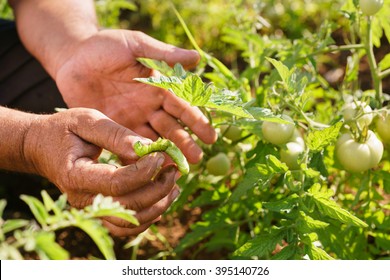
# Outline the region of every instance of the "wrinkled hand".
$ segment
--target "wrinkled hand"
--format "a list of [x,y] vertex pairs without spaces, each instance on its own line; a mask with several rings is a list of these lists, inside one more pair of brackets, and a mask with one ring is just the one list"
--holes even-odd
[[199,54],[194,51],[186,50],[162,43],[140,32],[123,30],[105,30],[97,33],[76,47],[72,54],[70,54],[58,68],[55,75],[56,82],[68,106],[73,107],[86,107],[98,109],[112,119],[141,135],[154,140],[160,135],[171,140],[182,150],[190,163],[197,163],[202,158],[202,151],[188,133],[184,130],[182,125],[188,126],[204,143],[213,143],[216,139],[216,133],[209,124],[207,119],[198,108],[192,106],[167,91],[137,82],[132,79],[140,77],[148,77],[156,73],[145,67],[136,60],[140,56],[165,61],[171,65],[179,63],[188,68],[196,65],[199,59]]
[[[174,166],[166,166],[159,170],[165,159],[163,154],[159,153],[152,154],[141,159],[133,151],[133,144],[137,141],[149,143],[149,139],[142,138],[133,132],[114,122],[98,111],[91,109],[71,109],[60,113],[42,116],[34,122],[25,137],[24,152],[26,160],[34,165],[35,172],[49,179],[63,192],[67,194],[70,204],[75,207],[82,208],[90,204],[98,193],[112,197],[126,207],[137,212],[136,217],[140,221],[140,226],[136,227],[120,219],[110,217],[103,222],[114,235],[123,236],[136,234],[145,230],[154,222],[159,219],[160,215],[168,208],[179,193],[175,180],[178,172]],[[101,152],[102,147],[116,154],[122,159],[129,164],[118,168],[113,165],[98,163],[97,159]]]

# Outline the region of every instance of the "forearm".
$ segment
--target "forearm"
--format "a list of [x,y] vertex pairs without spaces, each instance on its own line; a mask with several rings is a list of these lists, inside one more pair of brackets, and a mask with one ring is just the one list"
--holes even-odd
[[56,71],[71,54],[73,49],[82,41],[97,32],[97,22],[93,0],[9,0],[10,5],[13,7],[14,11],[19,35],[26,48],[39,60],[51,76],[55,79]]
[[32,123],[42,117],[42,116],[26,113],[6,108],[0,106],[0,169],[30,173],[35,173],[35,169],[33,163],[29,161],[25,151],[26,145],[25,141],[27,133]]

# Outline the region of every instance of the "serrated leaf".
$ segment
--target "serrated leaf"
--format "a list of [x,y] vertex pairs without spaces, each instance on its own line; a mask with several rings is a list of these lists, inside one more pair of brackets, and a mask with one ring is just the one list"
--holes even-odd
[[209,100],[205,106],[206,107],[219,110],[230,113],[237,116],[251,119],[254,117],[244,108],[244,104],[241,99],[237,92],[230,91],[226,89],[215,89]]
[[309,149],[313,152],[319,152],[326,147],[336,141],[337,138],[340,130],[342,126],[342,122],[339,122],[334,125],[330,127],[320,130],[318,130],[310,131],[307,137],[307,145]]
[[288,169],[287,165],[279,160],[278,158],[273,155],[267,155],[266,158],[267,165],[270,170],[274,173],[285,173]]
[[321,213],[339,221],[345,223],[360,227],[367,227],[368,225],[364,222],[350,213],[346,210],[340,207],[335,201],[330,199],[326,194],[316,191],[313,188],[309,190],[310,196]]
[[153,59],[145,58],[137,58],[137,62],[138,61],[146,67],[150,69],[152,69],[156,70],[162,74],[164,76],[177,76],[175,75],[174,74],[174,70],[164,61],[157,60]]
[[317,220],[316,220],[302,212],[299,213],[301,214],[299,219],[297,219],[296,223],[298,230],[302,233],[309,233],[317,230],[326,228],[329,224],[325,222]]
[[249,190],[253,188],[263,180],[264,178],[260,173],[257,166],[247,169],[242,181],[240,181],[235,189],[229,199],[229,202],[235,202],[239,200],[244,196],[245,196],[248,191]]
[[263,257],[267,255],[273,251],[278,243],[283,239],[284,235],[284,231],[275,231],[268,234],[261,234],[255,237],[247,242],[233,253],[233,256],[253,257],[255,256],[259,257]]
[[183,79],[180,78],[175,76],[170,77],[164,76],[159,76],[159,77],[139,78],[135,78],[134,80],[147,84],[169,90],[173,88],[182,90],[182,87]]
[[271,259],[274,260],[287,260],[292,259],[295,254],[297,251],[297,247],[292,245],[289,245],[285,247],[279,252],[273,256],[272,257]]
[[297,194],[293,194],[288,197],[274,202],[265,202],[263,203],[263,207],[269,210],[277,212],[291,211],[297,204],[299,197]]
[[322,249],[318,247],[316,247],[313,243],[311,246],[307,246],[308,252],[309,257],[310,255],[310,259],[315,260],[335,260],[331,256]]
[[277,71],[283,82],[287,85],[288,85],[290,77],[291,77],[291,73],[290,69],[281,62],[271,58],[267,57],[266,59],[275,67]]
[[273,122],[283,123],[287,123],[287,121],[274,114],[271,110],[267,108],[255,107],[250,107],[246,109],[256,120],[268,121]]
[[203,222],[198,222],[194,225],[193,230],[193,231],[188,233],[181,239],[179,244],[176,246],[175,251],[179,253],[183,251],[187,248],[203,240],[208,237],[214,233],[216,229],[221,230],[225,224],[219,222],[215,223],[208,221],[201,221]]

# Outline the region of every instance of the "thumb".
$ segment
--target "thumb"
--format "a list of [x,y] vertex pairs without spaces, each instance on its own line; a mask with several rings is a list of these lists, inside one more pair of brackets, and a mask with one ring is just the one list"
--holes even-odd
[[93,109],[69,109],[68,112],[75,114],[74,122],[71,122],[69,126],[69,130],[84,140],[99,147],[114,153],[122,159],[131,162],[133,162],[139,158],[135,153],[133,147],[136,142],[140,141],[145,144],[150,144],[152,140],[142,137],[126,127],[122,126],[110,119],[102,113]]
[[137,57],[141,57],[165,61],[167,64],[172,65],[179,63],[186,68],[190,68],[196,66],[200,60],[200,56],[198,52],[194,50],[188,50],[176,47],[172,45],[164,43],[151,37],[147,35],[142,32],[136,31],[128,31],[125,33],[125,37],[128,43],[128,46],[135,46],[132,49],[133,54]]

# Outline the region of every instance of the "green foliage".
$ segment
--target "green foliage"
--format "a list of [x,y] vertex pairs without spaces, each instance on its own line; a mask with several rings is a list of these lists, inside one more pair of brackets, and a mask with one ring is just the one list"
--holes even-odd
[[68,207],[65,195],[60,196],[58,200],[54,201],[45,191],[41,191],[43,202],[32,196],[22,195],[21,199],[28,205],[38,224],[34,221],[15,219],[4,220],[1,218],[6,204],[5,200],[0,200],[0,259],[24,259],[19,250],[23,250],[29,252],[35,252],[40,259],[67,259],[70,257],[69,253],[56,242],[56,238],[55,231],[65,228],[74,227],[80,228],[90,236],[106,259],[115,259],[115,254],[113,250],[113,241],[108,232],[99,219],[110,216],[120,218],[136,225],[138,224],[133,211],[124,209],[118,202],[113,202],[111,197],[96,196],[92,204],[80,210]]
[[[389,257],[389,231],[385,226],[388,221],[382,214],[389,208],[388,159],[384,158],[379,166],[362,174],[349,174],[342,170],[334,155],[335,143],[341,132],[351,128],[342,121],[341,108],[349,100],[368,99],[378,103],[387,95],[378,89],[375,96],[357,91],[360,77],[357,68],[375,43],[375,39],[365,44],[357,44],[356,35],[365,42],[367,34],[359,26],[367,21],[354,6],[344,5],[344,16],[330,18],[311,33],[307,29],[305,35],[294,39],[263,35],[256,30],[241,26],[228,25],[224,30],[223,40],[239,51],[242,58],[239,70],[228,68],[218,59],[202,50],[181,13],[177,15],[193,47],[201,53],[202,61],[194,72],[186,72],[178,65],[170,69],[156,61],[145,62],[148,67],[159,70],[163,75],[158,78],[144,78],[139,81],[168,90],[195,106],[199,106],[216,126],[226,123],[241,127],[243,137],[238,141],[231,141],[222,137],[213,146],[204,146],[205,158],[201,165],[197,167],[196,175],[190,174],[179,181],[184,191],[172,211],[178,211],[187,205],[191,207],[205,207],[200,220],[191,226],[191,232],[187,233],[174,250],[177,256],[194,249],[194,258],[202,251],[226,250],[229,258],[280,259],[372,259]],[[282,122],[281,114],[288,114],[300,128],[304,141],[304,151],[299,158],[299,169],[291,170],[280,160],[280,147],[265,143],[260,129],[264,120]],[[340,83],[339,90],[334,89],[321,70],[321,65],[327,61],[329,53],[345,51],[350,51],[345,77]],[[232,170],[222,178],[208,175],[205,171],[205,161],[220,152],[227,153],[234,164]],[[355,41],[337,45],[332,37],[334,30],[341,27],[354,34]],[[388,68],[386,56],[379,65],[378,72]],[[376,78],[383,79],[388,73],[384,71]],[[387,24],[383,23],[378,27],[382,29]],[[194,200],[186,203],[196,193]],[[225,109],[231,105],[232,110]]]

